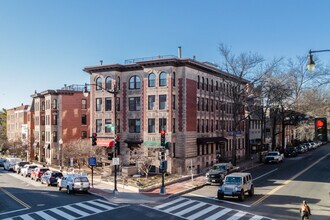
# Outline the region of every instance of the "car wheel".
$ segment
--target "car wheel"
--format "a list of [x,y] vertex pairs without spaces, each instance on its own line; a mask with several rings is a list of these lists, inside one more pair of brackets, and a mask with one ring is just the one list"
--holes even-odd
[[59,187],[59,191],[63,190],[62,189],[62,187]]
[[239,196],[239,200],[242,201],[244,201],[245,197],[244,192],[242,189]]
[[249,196],[253,196],[254,194],[254,186],[252,185],[249,191]]
[[218,192],[217,197],[219,200],[223,200],[224,198],[224,194]]
[[47,186],[50,186],[51,185],[49,181],[47,181]]

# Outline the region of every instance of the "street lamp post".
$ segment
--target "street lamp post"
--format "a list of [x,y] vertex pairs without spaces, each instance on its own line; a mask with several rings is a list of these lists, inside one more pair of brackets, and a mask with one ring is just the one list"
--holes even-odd
[[62,149],[63,141],[61,138],[58,143],[59,143],[59,162],[61,172],[62,170],[62,158],[63,160],[62,155]]
[[[117,87],[117,83],[115,82],[112,90],[106,89],[99,85],[95,84],[86,84],[85,82],[84,91],[84,96],[87,97],[89,93],[87,89],[87,85],[94,85],[106,91],[114,96],[114,125],[115,123],[114,130],[114,137],[115,141],[114,148],[114,158],[118,157],[117,156],[117,146],[116,142],[117,142],[116,138],[117,134],[117,95],[119,91],[118,91]],[[113,193],[114,195],[118,194],[117,183],[117,165],[113,165],[115,166],[114,181],[114,188]]]
[[326,52],[330,52],[330,50],[309,50],[308,60],[307,64],[307,68],[309,71],[313,71],[315,68],[315,61],[313,59],[313,55],[312,55],[313,53]]

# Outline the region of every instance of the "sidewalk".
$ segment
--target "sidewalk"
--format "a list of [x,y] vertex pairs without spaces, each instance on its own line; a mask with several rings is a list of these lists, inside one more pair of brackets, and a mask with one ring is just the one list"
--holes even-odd
[[[158,202],[165,199],[177,196],[187,193],[202,187],[206,184],[204,175],[193,176],[193,180],[190,178],[184,181],[175,183],[168,185],[165,184],[165,195],[160,195],[160,188],[155,189],[148,192],[141,192],[139,193],[122,186],[121,184],[117,184],[117,189],[118,191],[115,195],[113,192],[114,187],[113,182],[109,182],[101,181],[100,179],[94,178],[93,185],[90,190],[90,193],[96,195],[101,196],[106,199],[114,203],[123,204],[140,204],[153,203]],[[252,159],[247,161],[238,162],[236,166],[240,167],[240,171],[245,171],[256,167],[262,165],[258,161],[257,156]]]

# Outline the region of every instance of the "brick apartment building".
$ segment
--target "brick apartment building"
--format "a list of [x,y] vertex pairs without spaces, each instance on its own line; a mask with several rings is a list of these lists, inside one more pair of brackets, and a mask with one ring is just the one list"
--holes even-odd
[[89,129],[89,101],[83,94],[84,86],[74,85],[70,85],[58,90],[47,90],[39,93],[35,92],[36,93],[30,96],[33,98],[31,111],[33,112],[34,123],[34,141],[32,150],[34,157],[34,159],[40,162],[46,162],[47,164],[60,165],[61,156],[60,147],[61,147],[59,141],[62,140],[64,144],[77,139],[87,138],[90,132]]
[[[169,144],[170,148],[167,153],[166,158],[168,162],[168,173],[188,173],[192,170],[198,172],[216,162],[219,154],[224,158],[230,158],[233,150],[233,125],[232,102],[228,95],[231,90],[230,82],[237,81],[244,86],[248,81],[238,79],[234,76],[222,71],[213,65],[189,59],[170,57],[164,58],[159,57],[146,59],[133,60],[123,65],[119,64],[103,65],[85,67],[84,71],[90,74],[91,132],[97,132],[98,140],[106,140],[110,142],[102,145],[111,146],[114,136],[108,128],[115,121],[114,114],[114,95],[106,91],[117,87],[117,101],[116,122],[117,132],[120,137],[120,157],[123,165],[130,165],[132,153],[135,148],[147,148],[145,156],[156,156],[160,146],[160,130],[164,129],[166,133],[166,140]],[[236,155],[238,160],[243,159],[245,155],[245,140],[244,121],[242,121],[239,132],[237,132],[237,144]],[[154,162],[155,167],[159,167],[159,162]]]
[[29,144],[28,127],[28,114],[30,109],[30,105],[25,105],[21,104],[23,105],[10,109],[7,109],[7,136],[8,142],[13,143],[19,143],[25,146]]

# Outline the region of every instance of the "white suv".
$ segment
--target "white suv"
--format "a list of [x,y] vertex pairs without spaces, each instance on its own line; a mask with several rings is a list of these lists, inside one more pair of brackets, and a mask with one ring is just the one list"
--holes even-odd
[[241,202],[245,199],[245,193],[249,193],[249,197],[254,195],[254,185],[253,187],[252,177],[250,173],[233,173],[231,174],[230,174],[225,177],[223,185],[218,188],[218,192],[217,195],[218,199],[223,199],[225,195],[226,196],[238,197]]
[[89,180],[86,175],[76,174],[69,174],[65,176],[58,180],[58,183],[59,191],[61,191],[63,187],[64,188],[66,189],[68,194],[71,194],[72,192],[79,191],[88,192],[88,191],[90,188],[90,184]]

